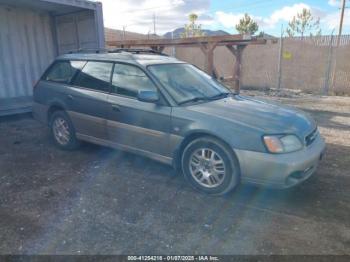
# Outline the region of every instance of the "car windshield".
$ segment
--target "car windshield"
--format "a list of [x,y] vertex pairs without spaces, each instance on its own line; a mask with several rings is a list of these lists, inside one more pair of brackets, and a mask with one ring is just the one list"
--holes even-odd
[[162,65],[152,65],[148,67],[150,71],[161,83],[175,100],[179,104],[183,104],[191,102],[214,100],[222,98],[230,94],[229,90],[204,72],[189,64],[164,64]]

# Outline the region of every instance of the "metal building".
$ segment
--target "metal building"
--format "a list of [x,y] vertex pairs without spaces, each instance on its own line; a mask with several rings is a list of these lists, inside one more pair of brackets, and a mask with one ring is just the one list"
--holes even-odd
[[82,0],[0,0],[0,115],[6,115],[16,113],[31,111],[32,93],[33,84],[35,83],[46,68],[53,60],[57,55],[82,48],[104,48],[104,32],[102,8],[102,3]]

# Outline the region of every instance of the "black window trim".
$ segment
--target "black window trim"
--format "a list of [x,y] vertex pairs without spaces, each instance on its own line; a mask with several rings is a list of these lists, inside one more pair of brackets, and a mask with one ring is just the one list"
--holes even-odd
[[[172,105],[163,92],[168,92],[162,88],[160,88],[159,84],[153,79],[153,75],[146,71],[147,70],[136,64],[122,61],[105,60],[91,59],[83,59],[76,58],[72,59],[58,59],[54,60],[45,72],[41,78],[41,82],[42,81],[71,86],[70,87],[98,92],[120,97],[131,99],[138,101],[139,100],[135,97],[121,95],[117,93],[112,92],[112,82],[114,70],[116,64],[123,64],[136,67],[142,71],[149,78],[156,88],[161,97],[161,102],[164,102],[158,105],[173,107]],[[72,85],[79,72],[84,69],[88,62],[92,62],[111,63],[113,64],[110,76],[109,87],[108,91],[99,90],[80,86]],[[50,81],[44,79],[47,74],[54,65],[59,62],[70,62],[73,61],[80,61],[85,62],[84,66],[79,70],[77,70],[71,79],[69,83],[62,83]],[[146,68],[149,66],[147,64]]]

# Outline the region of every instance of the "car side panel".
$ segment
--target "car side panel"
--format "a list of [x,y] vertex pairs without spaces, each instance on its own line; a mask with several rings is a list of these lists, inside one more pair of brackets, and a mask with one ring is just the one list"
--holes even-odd
[[[34,96],[34,115],[43,122],[47,123],[49,119],[47,114],[50,107],[55,106],[60,107],[68,113],[72,121],[77,133],[91,136],[103,139],[106,139],[106,121],[107,95],[106,93],[75,87],[69,85],[51,82],[49,81],[40,81],[35,89]],[[46,110],[46,118],[44,116]]]
[[67,95],[68,99],[69,107],[68,113],[72,120],[75,127],[77,133],[91,136],[102,139],[107,139],[106,125],[107,101],[108,94],[103,92],[81,88],[70,87]]
[[33,99],[33,114],[35,118],[44,123],[48,124],[49,119],[48,118],[48,110],[53,106],[59,107],[65,110],[69,110],[69,104],[66,98],[66,95],[69,90],[68,86],[61,84],[42,80],[39,81],[34,90]]
[[[142,102],[135,99],[124,97],[117,95],[109,95],[109,101],[108,118],[107,125],[109,138],[112,142],[150,152],[167,157],[171,157],[171,152],[169,152],[169,139],[171,107],[158,105],[153,103]],[[116,111],[113,107],[118,107],[118,110]]]

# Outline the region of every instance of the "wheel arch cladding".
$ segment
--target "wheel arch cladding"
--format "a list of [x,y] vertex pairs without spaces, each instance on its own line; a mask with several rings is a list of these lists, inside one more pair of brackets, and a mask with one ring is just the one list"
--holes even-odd
[[47,115],[47,123],[50,123],[51,117],[52,116],[54,112],[59,111],[64,111],[65,109],[63,105],[59,103],[52,103],[49,107]]
[[221,138],[209,132],[201,131],[193,131],[185,136],[184,138],[176,149],[174,155],[173,161],[173,165],[176,170],[180,170],[181,168],[181,157],[183,153],[183,152],[187,145],[196,139],[198,139],[204,137],[209,137],[219,141],[224,144],[227,149],[228,149],[230,153],[232,153],[237,160],[238,162],[238,159],[233,149],[228,142]]

